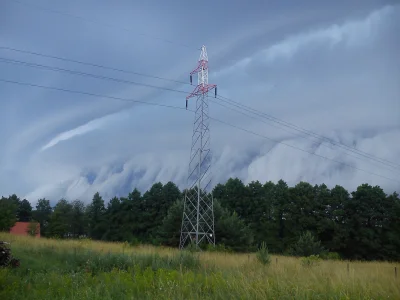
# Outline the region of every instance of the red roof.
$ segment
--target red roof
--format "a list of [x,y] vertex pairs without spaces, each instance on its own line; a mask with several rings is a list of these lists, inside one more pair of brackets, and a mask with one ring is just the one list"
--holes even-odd
[[[10,233],[12,234],[19,235],[28,235],[28,230],[30,222],[16,222],[14,226],[10,229]],[[37,223],[38,232],[36,235],[36,237],[40,237],[40,225],[41,224]]]

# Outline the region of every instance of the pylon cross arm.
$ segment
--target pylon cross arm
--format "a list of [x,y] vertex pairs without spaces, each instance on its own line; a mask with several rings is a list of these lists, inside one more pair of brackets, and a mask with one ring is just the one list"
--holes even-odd
[[204,70],[208,69],[208,61],[204,60],[200,60],[198,65],[190,74],[190,75],[194,75],[194,74],[199,72],[203,69]]
[[204,85],[200,85],[196,86],[196,87],[191,94],[189,94],[186,98],[186,100],[190,99],[190,98],[204,94],[216,88],[216,85],[214,84],[208,84]]

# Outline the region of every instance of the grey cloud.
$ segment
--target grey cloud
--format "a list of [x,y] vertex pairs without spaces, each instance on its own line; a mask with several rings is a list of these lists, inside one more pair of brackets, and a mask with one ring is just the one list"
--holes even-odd
[[[219,93],[247,105],[347,144],[354,143],[359,149],[393,161],[399,159],[400,150],[393,141],[399,138],[399,64],[396,58],[399,51],[399,6],[384,6],[395,2],[374,1],[322,3],[318,1],[308,1],[300,6],[294,2],[292,6],[254,2],[252,6],[233,1],[230,15],[222,14],[227,8],[217,3],[209,13],[209,22],[202,28],[192,22],[194,6],[171,3],[169,15],[156,11],[151,2],[133,12],[131,3],[124,2],[118,7],[114,5],[71,2],[51,6],[59,9],[142,31],[148,34],[174,38],[196,47],[200,36],[208,48],[210,60],[210,82],[218,83]],[[106,198],[125,194],[135,187],[145,190],[154,182],[172,180],[185,188],[193,115],[187,112],[67,94],[14,87],[0,83],[1,92],[6,102],[0,102],[0,108],[9,113],[0,123],[12,125],[8,131],[0,134],[7,143],[0,153],[0,189],[3,194],[17,192],[34,203],[40,197],[89,200],[95,191],[100,191]],[[195,65],[199,54],[196,50],[160,42],[124,31],[71,20],[71,18],[7,7],[11,14],[22,18],[29,12],[33,13],[19,26],[12,20],[3,21],[8,31],[0,29],[0,41],[23,48],[186,81],[187,75]],[[397,184],[290,148],[213,121],[211,135],[214,158],[214,184],[234,175],[244,180],[275,181],[282,178],[292,184],[304,179],[314,183],[341,184],[350,189],[365,181],[383,186],[389,191],[400,188]],[[184,95],[36,70],[1,65],[0,76],[10,78],[115,96],[169,104],[184,107]],[[260,134],[383,175],[396,178],[396,174],[345,154],[338,147],[321,145],[316,141],[298,138],[296,132],[290,133],[211,103],[211,115]],[[192,87],[178,85],[44,59],[0,51],[1,55],[121,78],[159,84],[189,91]],[[73,130],[96,120],[106,120],[93,130],[72,137]],[[39,150],[57,137],[63,140],[42,151]],[[55,21],[54,29],[47,25]],[[36,24],[39,14],[42,20]]]

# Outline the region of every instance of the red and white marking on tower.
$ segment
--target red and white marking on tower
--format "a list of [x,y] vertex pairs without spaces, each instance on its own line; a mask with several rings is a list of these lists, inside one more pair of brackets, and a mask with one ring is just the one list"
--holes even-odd
[[201,53],[199,59],[197,68],[193,70],[190,74],[190,82],[192,85],[192,78],[193,74],[198,73],[198,84],[191,94],[186,97],[186,109],[188,105],[188,100],[193,97],[208,93],[210,91],[215,88],[215,98],[217,94],[217,85],[208,83],[208,58],[207,54],[206,47],[203,45],[201,49]]
[[215,246],[214,222],[213,199],[211,189],[211,161],[210,130],[209,125],[210,119],[208,111],[209,106],[208,99],[208,92],[215,88],[215,98],[217,94],[217,85],[208,83],[208,59],[205,46],[202,46],[197,68],[190,73],[190,81],[192,84],[192,75],[198,73],[198,84],[191,94],[186,97],[186,110],[188,103],[188,99],[196,96],[196,105],[193,129],[192,142],[187,183],[187,188],[185,193],[182,224],[181,230],[180,245],[181,250],[189,242],[194,243],[198,247],[200,243],[207,242]]

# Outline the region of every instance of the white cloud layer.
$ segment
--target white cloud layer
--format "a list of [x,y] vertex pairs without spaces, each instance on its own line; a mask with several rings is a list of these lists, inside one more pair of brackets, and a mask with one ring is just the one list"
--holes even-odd
[[[218,83],[220,94],[269,114],[381,158],[400,164],[400,108],[400,88],[398,84],[400,76],[400,41],[398,34],[400,23],[400,5],[373,7],[367,14],[354,16],[354,11],[346,12],[345,5],[338,9],[339,18],[321,24],[310,15],[307,25],[285,24],[283,33],[273,18],[265,32],[275,37],[269,41],[252,39],[248,50],[240,57],[232,50],[214,42],[227,63],[217,68],[218,61],[210,61],[210,82]],[[88,201],[97,190],[107,199],[115,195],[123,196],[136,187],[144,191],[155,182],[174,181],[183,189],[186,181],[193,117],[191,113],[142,105],[118,104],[114,102],[51,93],[23,94],[24,106],[10,102],[15,91],[4,86],[5,102],[0,104],[0,109],[7,109],[12,115],[4,120],[11,128],[8,132],[0,132],[0,136],[6,144],[0,152],[0,194],[17,193],[35,204],[38,198],[45,197],[55,201],[62,197]],[[374,173],[397,180],[400,170],[388,167],[334,145],[320,141],[272,122],[258,117],[250,118],[211,103],[211,115],[215,117],[272,139],[264,139],[213,121],[211,125],[211,143],[214,155],[214,183],[222,182],[231,177],[238,177],[247,183],[253,180],[266,181],[283,179],[293,186],[301,180],[316,184],[325,183],[332,187],[337,184],[353,190],[360,184],[366,182],[383,187],[387,192],[400,191],[400,183],[369,174]],[[54,85],[128,98],[147,97],[153,102],[165,103],[184,107],[184,96],[165,93],[151,95],[140,89],[94,81],[56,77],[51,80]],[[182,67],[175,66],[170,69],[183,74],[192,68],[198,57],[198,52],[182,57]],[[172,48],[159,55],[160,66],[154,63],[152,74],[169,69],[166,58],[175,54]],[[361,171],[286,146],[276,141],[285,143],[366,171]],[[149,66],[140,63],[146,58],[135,57],[133,63],[125,68],[144,72]],[[117,57],[104,57],[121,64],[132,60],[122,49],[120,62]],[[125,36],[112,36],[113,43],[123,43]],[[24,73],[25,81],[34,81],[35,74]],[[319,8],[316,14],[329,16],[328,9]],[[262,35],[259,27],[248,36],[255,37]],[[238,48],[249,42],[241,35],[242,45],[236,42]],[[137,45],[139,54],[146,55],[146,50]],[[256,28],[251,20],[245,20],[249,28]],[[45,83],[50,74],[41,73]],[[182,23],[170,25],[182,30]],[[175,88],[188,90],[192,87],[174,86]],[[147,50],[154,57],[156,48]],[[215,33],[223,39],[223,31]],[[116,51],[117,46],[113,44],[110,51]],[[89,55],[81,60],[92,61]],[[111,39],[107,34],[104,43]],[[97,46],[103,41],[92,42]],[[209,57],[213,49],[209,47]]]

